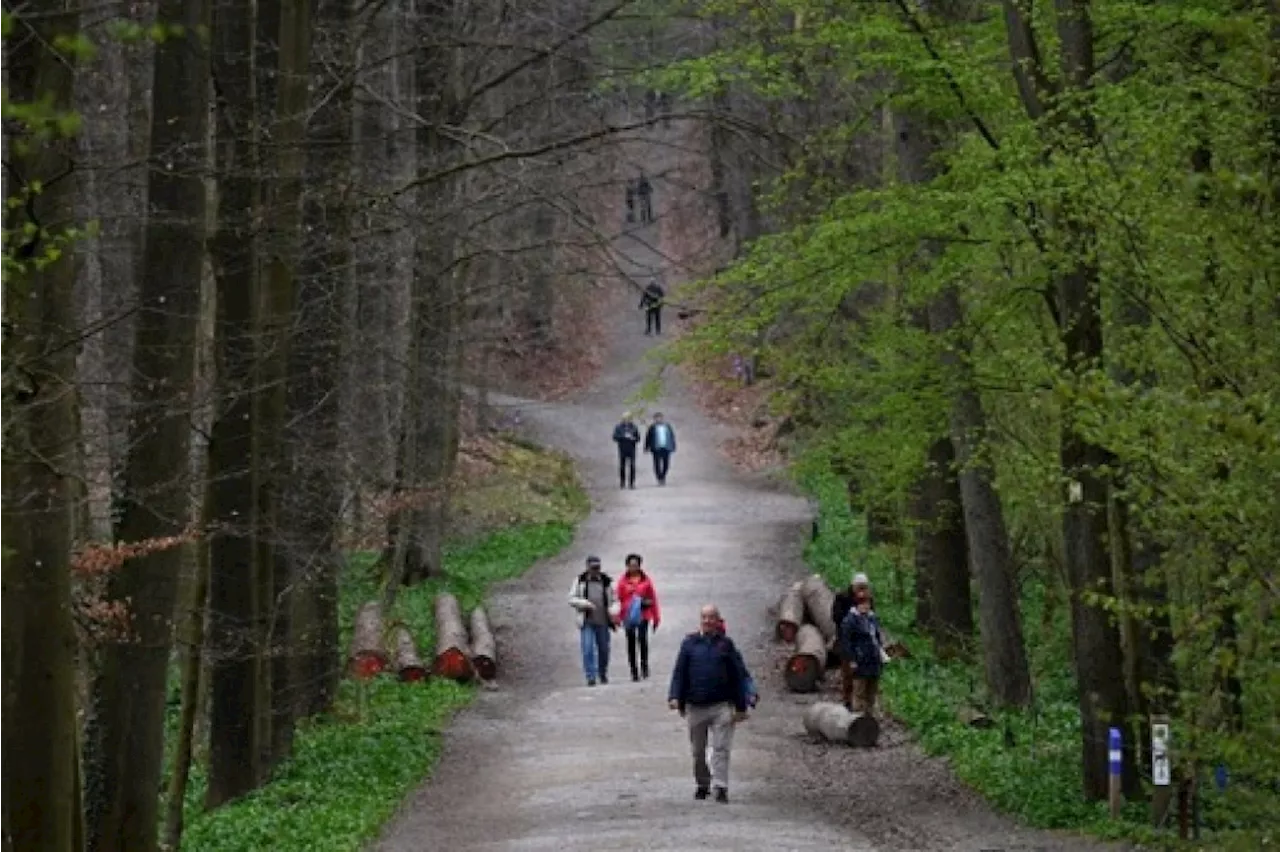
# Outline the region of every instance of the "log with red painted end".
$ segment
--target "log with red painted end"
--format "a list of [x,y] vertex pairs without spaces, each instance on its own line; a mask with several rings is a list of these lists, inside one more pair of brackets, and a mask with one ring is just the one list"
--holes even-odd
[[826,651],[826,644],[819,629],[809,623],[800,627],[796,635],[796,650],[787,660],[785,672],[785,682],[792,692],[805,693],[815,691],[825,671]]
[[355,618],[348,662],[348,670],[351,676],[361,680],[370,679],[385,670],[389,663],[389,658],[383,646],[383,618],[381,604],[376,601],[370,601],[360,607]]
[[440,593],[435,600],[436,650],[432,671],[436,675],[464,683],[469,682],[475,678],[475,669],[471,659],[470,644],[457,599],[450,593]]
[[778,616],[776,630],[778,638],[784,642],[789,643],[794,642],[799,628],[804,622],[804,606],[800,583],[792,585],[782,597],[778,606]]
[[813,574],[801,582],[801,592],[806,620],[818,627],[823,637],[830,643],[836,638],[837,628],[832,618],[832,607],[834,600],[834,593],[823,578],[819,575]]
[[479,677],[487,681],[493,680],[497,673],[497,662],[496,641],[485,610],[478,606],[471,614],[470,627],[472,663]]
[[391,649],[393,667],[399,680],[403,682],[415,682],[427,680],[428,670],[419,654],[412,634],[406,626],[401,624],[392,628],[388,643]]

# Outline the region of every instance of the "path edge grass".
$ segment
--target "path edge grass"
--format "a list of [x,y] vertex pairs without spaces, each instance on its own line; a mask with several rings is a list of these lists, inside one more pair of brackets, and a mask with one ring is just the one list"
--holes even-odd
[[[181,848],[187,852],[300,849],[310,852],[345,852],[362,849],[377,837],[408,795],[429,777],[441,752],[443,734],[454,715],[474,698],[479,688],[433,678],[424,683],[400,683],[386,674],[362,686],[344,677],[333,712],[299,724],[292,757],[278,768],[270,783],[240,800],[209,812],[202,807],[206,784],[203,767],[194,767],[185,802],[186,823]],[[494,584],[516,578],[541,561],[559,554],[570,545],[590,503],[577,476],[573,514],[562,520],[516,525],[446,548],[445,577],[402,590],[390,618],[407,624],[425,656],[434,645],[434,599],[442,590],[455,594],[466,612],[483,602]],[[341,590],[340,617],[342,648],[346,649],[356,608],[380,593],[374,553],[350,553]]]

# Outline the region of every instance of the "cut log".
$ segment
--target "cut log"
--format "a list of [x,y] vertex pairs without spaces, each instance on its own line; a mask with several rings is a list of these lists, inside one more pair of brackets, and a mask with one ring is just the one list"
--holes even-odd
[[471,614],[470,627],[472,662],[477,673],[481,679],[488,681],[495,679],[497,672],[497,664],[496,642],[486,613],[483,608],[477,607]]
[[911,656],[907,646],[882,629],[884,644],[884,648],[886,655],[892,659],[905,659]]
[[852,713],[841,704],[830,702],[818,702],[808,707],[804,713],[803,722],[806,732],[812,737],[825,741],[841,743],[856,747],[873,747],[878,743],[879,727],[878,721],[873,715]]
[[796,649],[787,662],[785,673],[785,680],[788,687],[792,692],[805,693],[815,691],[825,671],[826,651],[826,644],[818,628],[810,624],[800,626],[796,636]]
[[440,593],[435,600],[436,650],[432,671],[435,675],[451,679],[461,683],[471,682],[475,676],[467,633],[462,618],[460,607],[456,597],[448,593]]
[[391,650],[393,666],[399,680],[403,682],[414,682],[427,680],[428,671],[419,654],[412,634],[407,626],[401,624],[392,628],[388,644]]
[[376,601],[370,601],[360,607],[355,618],[348,662],[348,670],[352,677],[362,680],[372,678],[386,669],[389,662],[388,656],[383,646],[383,621],[381,604]]
[[957,711],[957,719],[963,725],[977,729],[989,729],[995,727],[995,722],[981,710],[971,706],[962,706]]
[[782,597],[778,605],[777,636],[784,642],[791,643],[795,641],[799,628],[804,622],[804,607],[800,583],[792,585]]
[[837,631],[831,612],[834,599],[834,594],[824,579],[816,573],[802,581],[801,590],[807,620],[818,627],[823,637],[829,642],[835,639]]

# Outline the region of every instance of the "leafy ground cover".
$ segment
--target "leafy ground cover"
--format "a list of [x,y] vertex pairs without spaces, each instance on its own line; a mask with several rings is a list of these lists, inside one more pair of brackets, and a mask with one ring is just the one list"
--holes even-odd
[[[427,777],[440,751],[442,732],[454,713],[474,697],[475,688],[433,678],[424,683],[401,683],[385,675],[364,686],[344,679],[333,713],[299,724],[292,758],[280,767],[271,783],[241,800],[208,813],[202,807],[206,784],[203,764],[193,766],[185,804],[186,822],[181,848],[196,851],[299,849],[315,852],[358,850],[375,837],[406,795]],[[406,623],[424,652],[434,645],[433,600],[441,590],[453,592],[466,610],[478,605],[493,584],[517,576],[537,561],[556,554],[572,541],[574,526],[589,504],[567,458],[516,443],[500,442],[489,447],[493,468],[461,496],[470,531],[486,530],[449,546],[445,560],[446,578],[402,590],[392,617]],[[342,572],[340,608],[342,647],[346,647],[357,607],[380,593],[380,580],[373,552],[355,552]]]

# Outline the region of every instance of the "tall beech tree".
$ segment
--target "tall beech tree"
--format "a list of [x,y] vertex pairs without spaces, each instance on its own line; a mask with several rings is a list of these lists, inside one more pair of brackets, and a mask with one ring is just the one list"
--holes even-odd
[[[206,230],[206,190],[204,176],[207,155],[210,4],[205,0],[160,0],[157,20],[172,31],[156,45],[150,136],[152,170],[147,189],[148,218],[141,267],[133,362],[132,413],[121,488],[121,509],[115,532],[116,541],[131,543],[179,537],[191,526],[188,471],[191,443],[194,370]],[[151,850],[157,847],[166,690],[183,551],[172,546],[129,559],[109,576],[108,597],[129,607],[131,635],[104,645],[93,695],[86,764],[87,845],[94,850]]]

